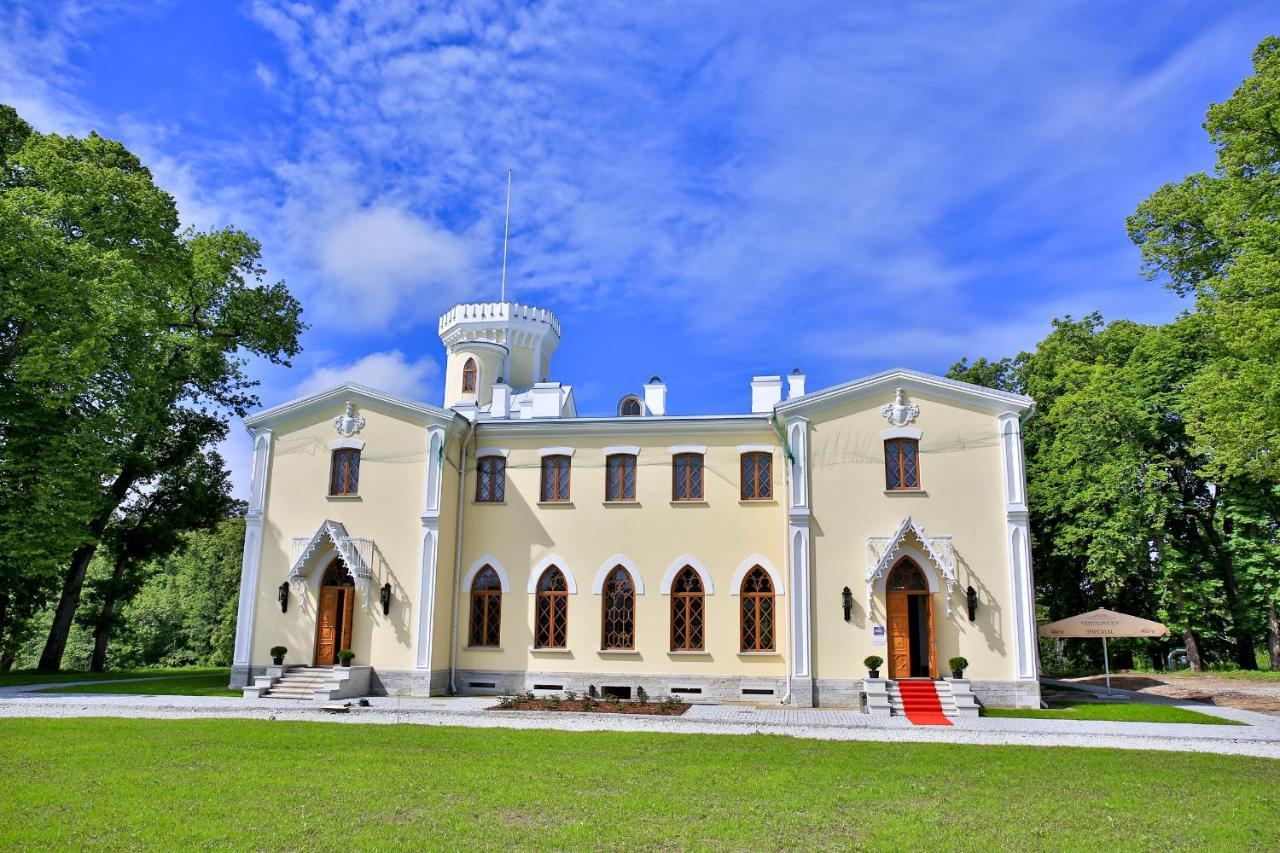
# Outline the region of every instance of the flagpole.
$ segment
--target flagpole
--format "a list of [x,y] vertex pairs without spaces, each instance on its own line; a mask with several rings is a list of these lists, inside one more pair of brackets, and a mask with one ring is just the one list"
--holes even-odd
[[505,304],[505,290],[507,267],[508,241],[510,212],[512,169],[508,168],[508,179],[506,205],[506,210],[504,224],[504,233],[503,254],[501,284],[501,301]]

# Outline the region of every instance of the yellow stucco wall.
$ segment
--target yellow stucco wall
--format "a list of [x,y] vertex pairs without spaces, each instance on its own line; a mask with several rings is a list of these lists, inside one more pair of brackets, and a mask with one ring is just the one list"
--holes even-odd
[[[458,666],[462,669],[581,672],[708,674],[784,676],[786,595],[777,596],[776,655],[739,654],[739,599],[731,594],[732,578],[741,563],[754,554],[762,555],[784,579],[783,545],[786,529],[780,454],[774,451],[774,501],[744,505],[740,500],[738,444],[779,444],[773,432],[755,430],[732,435],[692,433],[578,437],[569,431],[557,437],[519,438],[486,437],[482,426],[480,446],[508,449],[506,499],[502,506],[474,502],[474,458],[469,465],[462,566],[464,573],[483,557],[496,558],[510,577],[510,593],[504,596],[501,650],[466,650],[468,589],[460,589]],[[706,597],[705,655],[670,653],[670,598],[660,593],[667,567],[688,553],[712,574],[714,593]],[[638,568],[645,594],[636,596],[636,655],[601,654],[601,597],[591,591],[598,571],[620,553]],[[532,651],[534,596],[528,593],[531,569],[552,554],[575,576],[578,594],[569,596],[568,654]],[[671,446],[705,445],[703,505],[677,505],[672,502]],[[605,504],[605,446],[638,445],[636,503],[627,505]],[[540,447],[573,446],[570,504],[539,505]]]
[[[373,563],[374,587],[367,613],[357,604],[353,621],[352,647],[358,662],[393,669],[414,668],[421,562],[420,543],[427,449],[427,426],[394,413],[391,408],[362,400],[357,410],[367,423],[355,438],[366,442],[361,455],[359,497],[329,497],[330,443],[341,438],[334,430],[333,418],[342,414],[342,403],[310,411],[301,417],[272,425],[273,441],[266,494],[264,527],[253,635],[252,662],[266,662],[269,648],[278,644],[289,647],[288,664],[312,663],[314,653],[317,586],[327,560],[318,558],[312,566],[305,613],[291,587],[288,613],[281,613],[276,597],[279,584],[286,579],[292,561],[292,537],[310,537],[326,518],[343,523],[351,536],[371,538],[377,545]],[[442,492],[442,548],[441,573],[447,575],[452,566],[452,508],[454,492],[446,485]],[[376,588],[389,581],[393,587],[393,604],[388,617],[381,614]],[[432,658],[439,660],[438,643]],[[439,599],[448,602],[448,591]]]
[[[457,554],[458,459],[471,426],[457,418],[451,430],[440,484],[431,670],[447,670],[455,640],[459,670],[781,678],[788,674],[792,581],[786,546],[791,518],[780,438],[763,420],[743,421],[731,430],[682,421],[580,425],[550,421],[481,424],[469,440],[462,496],[462,550]],[[910,427],[920,430],[922,489],[919,493],[885,493],[881,406],[894,398],[886,392],[807,412],[812,656],[812,677],[820,682],[860,680],[869,653],[887,657],[888,646],[872,642],[872,625],[886,624],[883,591],[866,608],[867,538],[890,535],[909,515],[931,536],[953,536],[957,581],[948,618],[942,592],[934,596],[938,673],[945,676],[949,656],[964,655],[973,680],[1014,681],[1012,607],[998,414],[918,390],[909,395],[921,411]],[[343,523],[350,535],[377,543],[370,609],[356,609],[352,647],[359,662],[387,671],[417,670],[424,497],[429,431],[448,424],[370,399],[357,403],[364,422],[359,498],[328,497],[329,459],[342,399],[273,423],[251,661],[261,666],[276,643],[290,647],[289,664],[313,660],[317,584],[326,560],[313,561],[305,611],[291,588],[289,612],[281,614],[275,595],[292,562],[292,537],[310,537],[325,518]],[[667,569],[687,554],[710,572],[715,591],[706,597],[705,654],[670,652],[670,598],[660,592]],[[741,565],[758,554],[774,571],[783,594],[776,597],[775,655],[742,655],[739,649],[739,601],[731,582]],[[636,653],[601,653],[601,597],[592,591],[598,572],[619,562],[618,554],[637,569],[645,591],[636,597]],[[528,592],[534,568],[551,556],[575,579],[577,592],[569,597],[569,654],[532,650],[535,597]],[[500,649],[468,649],[469,590],[461,580],[482,558],[502,566],[510,585],[504,599]],[[674,446],[706,446],[703,503],[685,505],[672,502],[672,450]],[[638,446],[637,501],[621,505],[605,503],[605,447]],[[740,501],[740,447],[772,447],[774,500],[749,503]],[[568,504],[539,504],[542,449],[572,448],[571,496]],[[481,448],[506,450],[506,500],[499,506],[475,502],[475,452]],[[375,589],[389,581],[394,591],[390,616],[382,616]],[[979,593],[977,621],[968,622],[963,591],[971,584]],[[846,585],[854,595],[852,620],[844,621],[840,594]],[[944,590],[940,571],[923,562]]]
[[[906,516],[912,516],[930,536],[953,535],[958,583],[951,597],[952,616],[946,617],[942,577],[932,566],[943,592],[933,596],[939,675],[947,675],[947,658],[960,654],[970,661],[969,678],[1007,681],[1015,676],[1012,660],[1010,572],[1006,543],[1001,451],[996,414],[914,391],[909,399],[920,406],[920,414],[910,426],[923,432],[920,442],[921,493],[886,492],[882,431],[891,427],[879,411],[882,404],[894,402],[892,391],[879,395],[810,414],[811,554],[813,577],[814,637],[814,676],[819,679],[864,678],[863,658],[873,654],[888,659],[887,646],[872,645],[872,624],[885,625],[884,593],[876,594],[871,615],[866,611],[867,537],[891,535]],[[976,623],[967,621],[965,590],[971,584],[980,594]],[[854,597],[853,620],[844,622],[840,593],[848,585]]]

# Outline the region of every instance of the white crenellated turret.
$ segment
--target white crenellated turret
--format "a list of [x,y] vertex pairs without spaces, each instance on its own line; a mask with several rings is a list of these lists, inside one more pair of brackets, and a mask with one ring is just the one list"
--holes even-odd
[[439,336],[447,350],[444,405],[464,410],[485,408],[493,402],[495,384],[501,381],[509,390],[499,394],[505,410],[512,397],[545,381],[549,376],[551,359],[560,342],[560,325],[552,311],[510,302],[458,304],[442,315],[439,321]]

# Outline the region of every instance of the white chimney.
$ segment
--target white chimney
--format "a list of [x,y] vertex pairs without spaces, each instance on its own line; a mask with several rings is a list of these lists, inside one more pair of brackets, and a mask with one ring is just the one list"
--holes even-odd
[[535,383],[530,393],[532,400],[532,409],[530,416],[534,418],[557,418],[561,416],[561,384],[557,382],[542,382]]
[[644,403],[647,414],[658,416],[666,415],[666,395],[667,387],[657,376],[653,376],[644,387]]
[[788,385],[787,400],[805,395],[805,375],[797,368],[787,377]]
[[510,416],[511,386],[500,380],[492,386],[492,397],[490,413],[491,418],[500,419],[506,419]]
[[754,376],[751,383],[752,401],[752,413],[765,413],[772,412],[773,408],[782,400],[782,380],[780,376]]

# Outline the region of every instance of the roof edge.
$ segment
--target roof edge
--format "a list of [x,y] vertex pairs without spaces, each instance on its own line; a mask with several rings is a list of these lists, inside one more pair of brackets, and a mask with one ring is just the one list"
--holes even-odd
[[776,408],[781,413],[821,409],[877,391],[881,385],[896,381],[922,388],[958,402],[968,402],[999,411],[1012,411],[1022,414],[1035,408],[1035,400],[1027,396],[1006,392],[905,368],[894,368],[820,390],[779,403]]
[[246,427],[255,428],[299,416],[310,410],[330,403],[335,399],[345,397],[360,397],[395,408],[402,412],[448,423],[460,416],[454,411],[391,394],[358,383],[346,382],[323,391],[295,399],[251,414],[243,419]]

